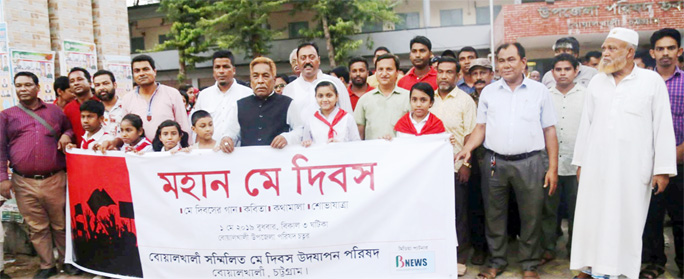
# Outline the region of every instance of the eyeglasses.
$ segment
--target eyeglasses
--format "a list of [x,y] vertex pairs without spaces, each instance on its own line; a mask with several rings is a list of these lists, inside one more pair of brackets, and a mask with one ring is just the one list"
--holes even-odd
[[280,85],[275,85],[275,89],[278,89],[286,87],[285,86],[285,84],[278,84]]

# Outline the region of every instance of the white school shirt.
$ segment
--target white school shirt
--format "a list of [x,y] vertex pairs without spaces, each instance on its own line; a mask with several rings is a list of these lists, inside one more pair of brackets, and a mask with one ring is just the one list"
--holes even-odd
[[483,89],[480,97],[476,122],[480,124],[486,124],[484,147],[502,155],[516,155],[545,149],[545,141],[542,129],[556,124],[556,116],[549,91],[544,85],[528,78],[524,78],[522,83],[513,92],[503,79],[494,82]]
[[[283,90],[283,95],[287,96],[293,99],[293,101],[298,109],[301,110],[300,119],[306,119],[311,114],[320,109],[315,97],[315,86],[322,81],[329,81],[333,83],[338,93],[338,101],[337,106],[349,113],[353,113],[353,111],[350,98],[346,87],[339,79],[326,74],[319,70],[317,74],[316,79],[312,82],[308,82],[301,76],[286,86]],[[351,118],[355,118],[352,114]]]
[[180,143],[180,141],[176,146],[168,150],[165,150],[165,148],[163,145],[160,151],[158,152],[166,152],[177,151],[182,149],[182,147]]
[[86,131],[82,137],[80,145],[82,150],[83,149],[92,149],[94,145],[99,144],[100,144],[105,141],[109,141],[114,139],[115,138],[111,135],[105,132],[105,131],[102,126],[98,131],[90,137],[87,137],[88,132]]
[[[217,83],[203,90],[199,93],[198,98],[190,115],[190,122],[193,113],[198,110],[205,110],[211,115],[215,131],[226,131],[230,115],[230,110],[239,99],[252,95],[252,90],[249,88],[240,84],[233,80],[233,83],[225,93],[220,91]],[[215,141],[221,141],[221,133],[217,133],[215,132],[212,137]]]
[[[133,149],[140,152],[140,151],[144,152],[153,151],[153,148],[152,143],[148,138],[144,137],[142,137],[142,138],[136,145],[131,147],[133,148]],[[132,146],[126,143],[125,142],[121,148],[122,151],[127,152],[128,152],[127,149]]]
[[[315,112],[306,117],[304,127],[303,140],[312,140],[314,144],[328,143],[328,138],[329,126],[325,123],[315,117]],[[335,132],[334,137],[335,140],[341,142],[355,141],[360,140],[360,137],[357,125],[351,113],[347,112],[337,124],[333,126]],[[331,125],[335,117],[340,110],[339,108],[335,107],[333,111],[326,118],[321,112],[321,114]]]
[[[417,133],[420,133],[422,129],[425,125],[426,124],[429,117],[430,117],[430,113],[429,113],[419,122],[415,121],[413,117],[410,111],[409,113],[409,117]],[[401,132],[397,131],[396,133],[396,137],[398,138],[403,137],[415,137],[416,135]]]

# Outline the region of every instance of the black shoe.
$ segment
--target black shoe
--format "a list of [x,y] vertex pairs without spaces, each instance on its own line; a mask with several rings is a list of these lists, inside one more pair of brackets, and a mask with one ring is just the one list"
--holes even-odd
[[79,269],[70,264],[64,264],[62,268],[62,270],[66,273],[70,275],[77,275],[82,274],[82,271]]
[[1,271],[0,272],[0,279],[11,279],[11,277],[4,272],[4,270],[3,270]]
[[33,278],[36,279],[45,279],[58,274],[57,268],[55,267],[51,267],[53,268],[45,269],[40,269]]

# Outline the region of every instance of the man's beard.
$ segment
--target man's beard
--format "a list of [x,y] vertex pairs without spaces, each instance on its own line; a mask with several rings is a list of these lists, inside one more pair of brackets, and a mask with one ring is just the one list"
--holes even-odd
[[601,60],[598,66],[599,71],[608,74],[612,74],[623,69],[627,64],[627,60],[625,56],[623,51],[615,56],[619,57],[612,60],[614,61],[607,63],[605,59],[606,58],[601,59]]
[[110,90],[112,91],[106,91],[107,93],[103,95],[99,94],[98,95],[101,101],[109,101],[113,99],[115,95],[115,89]]
[[359,79],[355,78],[351,80],[352,85],[356,86],[357,87],[361,87],[365,85],[367,81],[364,77],[364,79]]
[[450,84],[448,85],[438,85],[438,90],[441,92],[451,92],[455,87],[455,85]]

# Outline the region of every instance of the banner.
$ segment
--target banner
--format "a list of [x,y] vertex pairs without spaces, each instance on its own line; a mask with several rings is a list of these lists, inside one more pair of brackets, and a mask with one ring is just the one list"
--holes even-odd
[[64,40],[62,46],[62,51],[60,51],[60,75],[67,76],[70,70],[75,67],[85,68],[92,76],[98,69],[97,64],[97,60],[96,47],[94,43],[83,42],[67,40]]
[[110,277],[185,278],[232,277],[236,278],[271,277],[314,278],[457,278],[453,159],[452,147],[446,136],[424,136],[416,138],[329,144],[307,148],[291,145],[279,151],[270,147],[239,147],[231,154],[196,149],[190,153],[148,153],[141,156],[111,152],[106,156],[89,151],[75,150],[67,156],[69,195],[67,245],[67,261],[89,272]]
[[10,49],[12,76],[17,73],[23,71],[28,71],[38,75],[40,86],[40,90],[38,97],[47,103],[52,103],[56,98],[53,88],[54,80],[54,52],[50,51],[46,52],[20,50]]
[[[7,24],[4,22],[0,22],[0,111],[14,106],[14,97],[13,82],[11,74],[10,56],[9,54],[8,41],[9,43]],[[0,8],[2,4],[0,1]]]
[[132,70],[130,62],[131,60],[130,56],[126,56],[104,55],[104,69],[111,71],[114,75],[116,79],[117,84],[117,88],[116,92],[117,96],[122,97],[129,92],[133,91],[133,83]]

